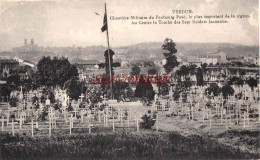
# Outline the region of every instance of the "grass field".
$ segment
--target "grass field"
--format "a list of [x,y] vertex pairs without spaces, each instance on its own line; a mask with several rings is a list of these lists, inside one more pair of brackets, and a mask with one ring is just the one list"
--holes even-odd
[[32,138],[28,136],[15,135],[14,137],[6,133],[0,133],[0,143],[1,151],[0,159],[76,159],[174,159],[178,158],[185,159],[235,159],[256,158],[260,158],[260,156],[255,154],[245,153],[237,149],[221,144],[206,137],[195,135],[185,137],[175,132],[161,132],[157,133],[144,130],[139,133],[133,132],[129,132],[125,130],[119,130],[114,133],[106,133],[100,132],[92,134],[79,134],[70,136],[66,135],[58,135],[50,138],[46,137],[42,137]]

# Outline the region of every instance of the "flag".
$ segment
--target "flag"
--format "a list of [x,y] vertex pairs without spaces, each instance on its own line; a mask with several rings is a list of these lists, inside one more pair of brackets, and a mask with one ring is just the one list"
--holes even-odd
[[108,27],[107,26],[107,16],[106,11],[104,15],[103,25],[101,29],[102,32],[106,31]]

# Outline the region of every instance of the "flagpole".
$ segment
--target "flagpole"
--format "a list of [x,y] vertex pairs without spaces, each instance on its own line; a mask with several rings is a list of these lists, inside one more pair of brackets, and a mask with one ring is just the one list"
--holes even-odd
[[[109,37],[108,24],[107,15],[106,2],[105,5],[105,12],[106,16],[107,30],[107,37],[108,51],[109,66],[109,68],[110,80],[112,77],[111,65],[110,56],[110,52]],[[113,99],[113,78],[110,84],[111,86],[111,99]]]

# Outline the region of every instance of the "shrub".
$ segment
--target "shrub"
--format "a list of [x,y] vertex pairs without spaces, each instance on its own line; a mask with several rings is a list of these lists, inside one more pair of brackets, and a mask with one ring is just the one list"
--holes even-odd
[[157,116],[155,114],[151,115],[153,116],[145,114],[143,117],[141,117],[143,121],[141,122],[140,123],[140,128],[147,129],[151,129],[152,127],[152,125],[153,127],[155,123],[155,119],[153,119]]

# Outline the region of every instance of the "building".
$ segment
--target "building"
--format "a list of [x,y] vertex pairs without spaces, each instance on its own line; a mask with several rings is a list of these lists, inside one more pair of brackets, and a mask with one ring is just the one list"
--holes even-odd
[[205,63],[209,65],[211,64],[216,65],[218,63],[226,63],[228,62],[226,53],[222,52],[217,52],[215,53],[210,53],[206,55],[204,55],[198,56],[198,58],[201,62],[203,64]]
[[1,77],[5,77],[5,78],[9,77],[10,73],[10,70],[14,70],[19,67],[19,62],[16,61],[12,59],[0,59],[0,69]]
[[244,61],[252,64],[259,65],[259,57],[255,56],[246,56],[245,58],[244,56]]
[[25,37],[24,41],[24,45],[20,47],[17,47],[13,48],[13,52],[26,52],[35,51],[39,51],[38,45],[36,44],[34,44],[34,39],[31,39],[31,43],[29,44],[28,45],[27,40]]
[[202,63],[199,59],[198,57],[194,56],[188,56],[187,59],[188,65],[195,65],[199,67],[203,64]]
[[211,57],[217,57],[218,59],[218,63],[227,63],[228,62],[227,58],[227,54],[223,52],[219,51],[215,53],[211,53],[210,52],[209,57],[213,56]]
[[97,60],[90,60],[78,59],[74,59],[69,62],[74,65],[78,68],[83,69],[88,69],[95,68],[100,62]]

